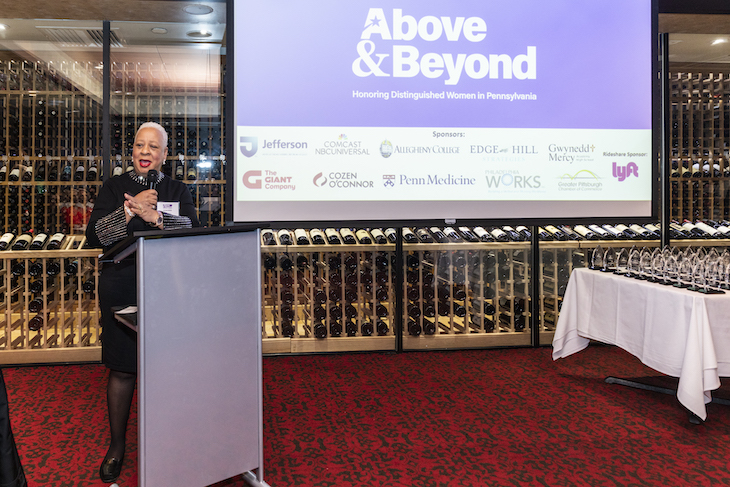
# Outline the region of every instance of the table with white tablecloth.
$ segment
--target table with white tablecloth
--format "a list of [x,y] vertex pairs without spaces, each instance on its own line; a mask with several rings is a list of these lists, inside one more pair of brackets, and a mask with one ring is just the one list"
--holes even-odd
[[567,287],[553,341],[553,360],[562,358],[587,348],[590,339],[619,346],[638,358],[646,365],[664,374],[679,378],[677,396],[680,403],[703,420],[707,417],[705,404],[711,401],[711,391],[720,387],[720,377],[730,376],[730,294],[704,294],[674,287],[588,269],[576,269],[572,273]]

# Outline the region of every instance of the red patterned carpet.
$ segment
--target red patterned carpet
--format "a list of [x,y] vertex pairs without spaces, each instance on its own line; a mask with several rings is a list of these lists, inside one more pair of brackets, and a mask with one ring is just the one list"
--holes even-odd
[[[573,486],[677,486],[730,485],[730,408],[714,404],[708,406],[709,421],[699,427],[688,423],[687,414],[673,396],[604,384],[605,376],[637,377],[656,375],[626,353],[613,347],[594,346],[574,356],[553,363],[550,348],[279,357],[264,358],[264,401],[265,407],[264,478],[272,486]],[[105,370],[99,364],[11,368],[4,369],[15,436],[30,486],[102,486],[96,472],[108,438],[104,402]],[[119,482],[120,487],[136,486],[136,410],[132,415],[125,468]],[[245,485],[240,478],[221,482],[216,487],[236,487]]]

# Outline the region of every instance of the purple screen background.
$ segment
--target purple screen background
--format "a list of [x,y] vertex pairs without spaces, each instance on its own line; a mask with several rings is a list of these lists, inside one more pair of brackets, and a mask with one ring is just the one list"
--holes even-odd
[[[376,3],[338,0],[297,1],[248,0],[235,3],[235,77],[237,125],[283,126],[456,127],[648,129],[652,127],[651,1],[647,0],[572,0],[489,2],[481,1],[381,1]],[[445,85],[446,74],[438,78],[357,77],[352,71],[352,63],[358,57],[357,46],[370,8],[382,8],[392,33],[392,8],[401,8],[406,16],[482,17],[487,23],[486,40],[475,44],[464,40],[449,42],[443,37],[437,41],[384,41],[374,35],[375,53],[391,54],[382,65],[391,74],[393,44],[411,45],[423,53],[507,54],[511,57],[527,53],[527,46],[537,46],[537,80],[471,79],[463,73],[458,85]],[[538,96],[536,101],[472,100],[353,99],[352,91],[435,91],[511,93],[532,93]]]

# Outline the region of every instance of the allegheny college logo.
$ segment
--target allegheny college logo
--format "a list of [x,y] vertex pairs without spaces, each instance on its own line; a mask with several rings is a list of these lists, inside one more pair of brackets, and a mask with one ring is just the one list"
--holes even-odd
[[240,139],[239,148],[242,154],[246,157],[251,157],[257,153],[258,147],[258,137],[242,136]]

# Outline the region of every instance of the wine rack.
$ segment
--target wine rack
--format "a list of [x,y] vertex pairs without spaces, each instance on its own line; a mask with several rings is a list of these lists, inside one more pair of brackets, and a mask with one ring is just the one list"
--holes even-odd
[[428,243],[404,244],[405,260],[404,304],[404,349],[431,349],[531,345],[531,339],[529,326],[531,303],[529,290],[530,270],[530,244],[522,242],[494,243],[462,243]]
[[[263,318],[263,353],[290,353],[377,350],[395,350],[394,270],[394,244],[282,245],[280,241],[274,241],[274,245],[262,246]],[[312,236],[307,232],[310,243]]]
[[730,95],[730,79],[728,73],[716,72],[672,73],[670,77],[671,147],[670,199],[672,219],[681,221],[685,219],[694,220],[703,219],[726,220],[730,213],[730,156],[728,144],[730,140],[730,109],[728,102]]
[[[3,138],[0,145],[0,226],[4,232],[24,233],[45,231],[82,235],[103,178],[101,76],[98,63],[64,62],[58,64],[38,62],[3,60],[0,65],[0,132]],[[185,66],[165,66],[149,63],[113,63],[110,106],[111,140],[111,165],[115,175],[131,167],[131,149],[136,129],[144,121],[157,121],[165,127],[169,136],[169,156],[162,170],[169,176],[184,182],[190,190],[202,224],[216,227],[224,221],[226,169],[223,120],[225,115],[225,98],[218,85],[201,87],[194,85],[170,86],[163,74],[166,70],[184,70]]]
[[99,340],[100,332],[99,323],[100,313],[97,296],[99,267],[98,250],[82,248],[85,242],[85,237],[66,236],[60,249],[50,250],[8,250],[0,252],[0,299],[2,314],[0,320],[0,363],[5,364],[88,361],[98,361],[101,355]]

